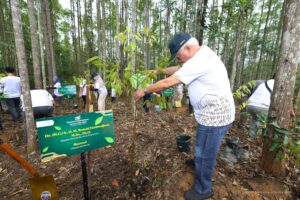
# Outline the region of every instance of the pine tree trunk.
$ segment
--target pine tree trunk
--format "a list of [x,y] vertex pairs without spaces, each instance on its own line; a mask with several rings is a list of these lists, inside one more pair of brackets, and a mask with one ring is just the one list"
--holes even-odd
[[254,39],[255,44],[252,60],[250,67],[254,69],[250,70],[250,71],[249,75],[248,80],[253,80],[254,78],[254,74],[256,69],[257,70],[256,66],[257,58],[257,53],[258,47],[257,49],[259,39],[259,35],[262,22],[263,18],[264,4],[265,3],[264,0],[262,2],[262,3],[260,15],[259,24],[258,24],[256,33],[255,40]]
[[52,73],[53,75],[57,75],[56,68],[55,58],[54,45],[54,40],[52,26],[51,13],[49,3],[52,3],[46,0],[45,2],[46,18],[47,24],[47,28],[49,40],[49,46],[51,58],[51,63]]
[[[136,17],[137,16],[136,9],[137,9],[136,4],[136,0],[132,0],[132,26],[131,30],[132,28],[132,33],[135,34],[137,34]],[[131,61],[133,71],[135,71],[136,67],[136,55],[134,52],[134,56],[133,54]],[[135,43],[136,42],[134,38],[133,37],[133,41],[131,42]],[[135,53],[135,48],[134,51]]]
[[82,25],[81,14],[81,5],[80,0],[76,0],[77,2],[76,1],[77,13],[77,25],[78,45],[77,47],[78,51],[77,51],[78,53],[77,58],[78,56],[78,61],[80,70],[79,71],[83,73],[84,70],[83,65],[82,44],[82,28],[81,23]]
[[235,84],[236,72],[238,60],[238,58],[240,54],[240,45],[241,35],[243,23],[243,16],[244,18],[242,11],[239,17],[239,20],[237,30],[236,36],[235,47],[233,59],[233,62],[231,71],[230,82],[231,89],[233,92]]
[[263,54],[265,51],[265,43],[267,35],[268,24],[269,22],[269,18],[271,11],[272,0],[269,0],[268,10],[266,19],[265,24],[263,36],[262,41],[261,51],[260,52],[259,61],[256,73],[256,79],[259,79],[260,78],[261,66],[262,66]]
[[43,37],[41,23],[41,14],[40,10],[41,8],[40,1],[38,1],[37,6],[38,10],[37,8],[38,14],[37,12],[38,27],[39,43],[40,53],[41,63],[42,79],[43,85],[43,89],[46,89],[47,81],[46,76],[45,65],[44,54],[43,41]]
[[46,10],[45,0],[42,0],[40,1],[41,5],[41,13],[43,25],[43,37],[45,41],[45,50],[47,62],[48,72],[48,77],[49,83],[52,83],[53,76],[52,63],[51,54],[49,38],[47,27],[47,23]]
[[150,46],[148,40],[149,40],[150,28],[150,10],[151,0],[145,0],[145,6],[144,10],[145,16],[145,26],[148,30],[148,35],[143,39],[145,39],[145,43],[144,45],[145,49],[144,54],[145,62],[144,60],[145,64],[145,68],[148,69],[150,69]]
[[30,28],[31,38],[32,58],[33,62],[34,80],[36,90],[37,88],[41,89],[42,87],[40,71],[40,66],[39,53],[37,29],[34,7],[34,5],[33,0],[27,0],[27,3],[29,15]]
[[[290,119],[290,112],[292,108],[295,81],[296,79],[296,74],[300,53],[300,47],[299,43],[300,39],[300,25],[299,21],[300,13],[300,7],[299,0],[286,0],[285,3],[283,23],[283,27],[278,66],[278,70],[276,74],[274,89],[273,90],[271,104],[269,110],[269,119],[275,119],[281,127],[288,129]],[[266,173],[278,176],[284,175],[284,165],[285,161],[283,156],[278,160],[275,159],[278,152],[282,151],[280,148],[273,151],[269,150],[273,142],[274,130],[272,126],[268,126],[269,131],[268,136],[264,139],[262,156],[261,161],[261,167]]]
[[77,43],[76,29],[75,14],[75,5],[74,0],[70,0],[71,14],[71,20],[72,26],[71,28],[73,48],[73,56],[75,67],[75,71],[79,74],[80,71],[79,66],[78,58],[77,47],[78,46]]
[[206,11],[207,9],[208,0],[204,0],[203,3],[203,4],[199,10],[197,12],[197,22],[196,26],[200,27],[199,28],[199,31],[197,31],[196,37],[198,40],[200,45],[204,44],[203,43],[204,32],[205,26]]
[[[116,22],[116,34],[119,34],[120,18],[119,13],[120,13],[119,9],[120,11],[119,6],[119,0],[115,0],[115,6]],[[115,52],[116,62],[119,66],[120,62],[120,53],[119,40],[115,39],[114,42],[115,40]]]
[[12,16],[15,41],[19,72],[21,80],[23,100],[24,101],[25,121],[26,130],[27,134],[27,153],[30,153],[36,150],[36,133],[34,120],[32,108],[31,103],[31,99],[29,83],[27,65],[26,59],[24,42],[22,26],[21,15],[19,3],[19,0],[12,0],[11,3]]

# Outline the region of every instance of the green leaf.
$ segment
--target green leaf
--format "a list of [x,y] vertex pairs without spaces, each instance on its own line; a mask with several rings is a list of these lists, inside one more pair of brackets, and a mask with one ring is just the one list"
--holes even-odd
[[272,151],[273,151],[279,147],[279,144],[277,143],[273,143],[269,150]]
[[273,126],[276,128],[280,129],[281,128],[277,121],[274,121],[269,124]]
[[283,155],[284,154],[280,151],[278,152],[277,153],[275,157],[276,162],[277,161],[281,159]]
[[99,125],[103,120],[103,116],[100,117],[95,120],[95,125]]
[[58,126],[54,126],[55,129],[59,131],[63,129],[62,128]]
[[90,58],[85,62],[87,63],[91,62],[99,58],[97,57],[99,56],[95,56]]
[[41,151],[44,153],[46,153],[48,151],[49,147],[50,146],[46,147]]
[[298,145],[292,148],[291,150],[293,153],[297,153],[300,152],[300,144],[298,144]]
[[286,136],[284,136],[283,144],[286,145],[289,143],[289,138]]
[[276,128],[275,126],[275,130],[277,133],[281,133],[283,135],[290,135],[293,134],[289,131],[283,128]]
[[296,160],[296,162],[300,164],[300,156],[299,154]]
[[114,139],[111,137],[105,137],[105,140],[109,143],[114,143]]

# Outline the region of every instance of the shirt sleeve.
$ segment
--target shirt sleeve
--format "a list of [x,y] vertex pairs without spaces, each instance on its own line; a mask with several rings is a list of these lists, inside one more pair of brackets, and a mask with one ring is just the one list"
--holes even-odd
[[187,62],[176,72],[175,72],[173,76],[178,79],[185,84],[188,85],[196,79],[204,75],[206,66],[201,63],[202,62],[197,62],[197,59],[193,60],[191,60]]

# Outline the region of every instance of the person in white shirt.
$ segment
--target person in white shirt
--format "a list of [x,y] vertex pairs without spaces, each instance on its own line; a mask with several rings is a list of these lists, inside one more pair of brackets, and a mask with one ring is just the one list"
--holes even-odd
[[86,102],[87,88],[86,86],[87,82],[85,78],[84,78],[80,84],[79,86],[80,88],[79,93],[79,97],[80,95],[83,101],[83,109],[87,108],[86,107]]
[[182,65],[182,67],[173,67],[168,71],[173,71],[173,75],[141,90],[137,90],[135,94],[135,99],[138,100],[146,94],[160,91],[174,86],[183,83],[187,85],[189,95],[191,103],[194,109],[194,115],[198,125],[196,133],[195,152],[195,182],[192,188],[184,194],[186,200],[191,200],[195,199],[200,200],[209,198],[213,196],[212,185],[212,176],[218,152],[223,139],[224,135],[230,127],[235,115],[235,108],[233,98],[227,73],[225,66],[215,52],[208,47],[203,45],[199,46],[197,39],[185,33],[181,33],[175,35],[168,45],[171,53],[170,61],[176,57]]
[[54,83],[53,88],[54,88],[53,97],[57,103],[60,109],[61,107],[62,109],[63,94],[62,95],[59,91],[60,86],[61,88],[61,82],[58,76],[54,76],[53,81],[53,85]]
[[112,87],[111,90],[111,102],[114,103],[117,98],[117,97],[116,93],[115,88]]
[[18,122],[22,115],[21,105],[21,101],[20,99],[21,93],[21,84],[20,77],[15,76],[15,72],[14,68],[8,66],[5,70],[7,74],[7,76],[2,78],[0,81],[1,87],[3,87],[3,93],[8,109],[9,112],[12,117],[13,121]]
[[105,109],[105,101],[107,94],[108,94],[107,89],[99,73],[95,72],[94,72],[91,77],[94,81],[94,89],[97,90],[98,94],[98,111],[104,111]]
[[53,115],[54,107],[53,109],[54,101],[54,100],[52,96],[48,91],[41,89],[30,90],[31,96],[32,106],[33,110],[34,118],[35,119],[46,117],[52,117]]
[[264,81],[261,83],[259,85],[254,91],[251,95],[248,100],[249,102],[246,108],[246,111],[250,113],[252,115],[253,119],[249,129],[249,136],[251,137],[255,137],[259,129],[260,122],[259,121],[257,117],[258,114],[267,115],[271,101],[271,97],[274,85],[274,79],[269,79],[271,80]]

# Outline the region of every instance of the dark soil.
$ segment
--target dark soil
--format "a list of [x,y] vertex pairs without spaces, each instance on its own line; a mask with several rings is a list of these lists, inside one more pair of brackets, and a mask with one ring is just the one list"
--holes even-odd
[[[193,169],[185,165],[185,160],[193,158],[193,147],[195,139],[195,133],[196,123],[193,117],[188,113],[186,108],[168,111],[144,113],[142,107],[138,104],[137,148],[136,167],[132,178],[130,169],[129,156],[133,123],[133,117],[130,100],[119,100],[113,105],[115,132],[115,143],[112,147],[94,150],[90,152],[90,166],[91,176],[89,182],[91,193],[91,199],[149,199],[153,200],[164,199],[168,200],[177,199],[184,199],[182,194],[192,186],[194,177]],[[277,178],[267,175],[260,169],[259,164],[262,148],[261,138],[252,141],[248,140],[246,125],[235,122],[226,137],[239,137],[243,144],[248,145],[250,153],[250,160],[240,161],[233,165],[227,164],[218,159],[213,179],[213,187],[215,195],[210,199],[221,200],[259,200],[300,199],[300,167],[294,163],[292,158],[286,162],[287,177]],[[61,200],[75,200],[84,199],[80,155],[62,158],[45,163],[41,163],[38,152],[27,155],[26,146],[23,142],[23,123],[13,123],[8,114],[2,111],[1,116],[4,121],[1,137],[18,153],[25,158],[42,174],[54,176]],[[19,200],[31,199],[31,191],[28,179],[32,177],[28,172],[4,152],[0,150],[0,199]],[[176,136],[180,134],[186,134],[192,136],[192,151],[188,153],[180,153],[176,146]],[[74,109],[69,104],[63,111],[56,111],[56,115],[63,115],[82,112],[80,108]],[[110,101],[106,107],[111,108]],[[221,153],[224,147],[224,143],[221,148]]]

